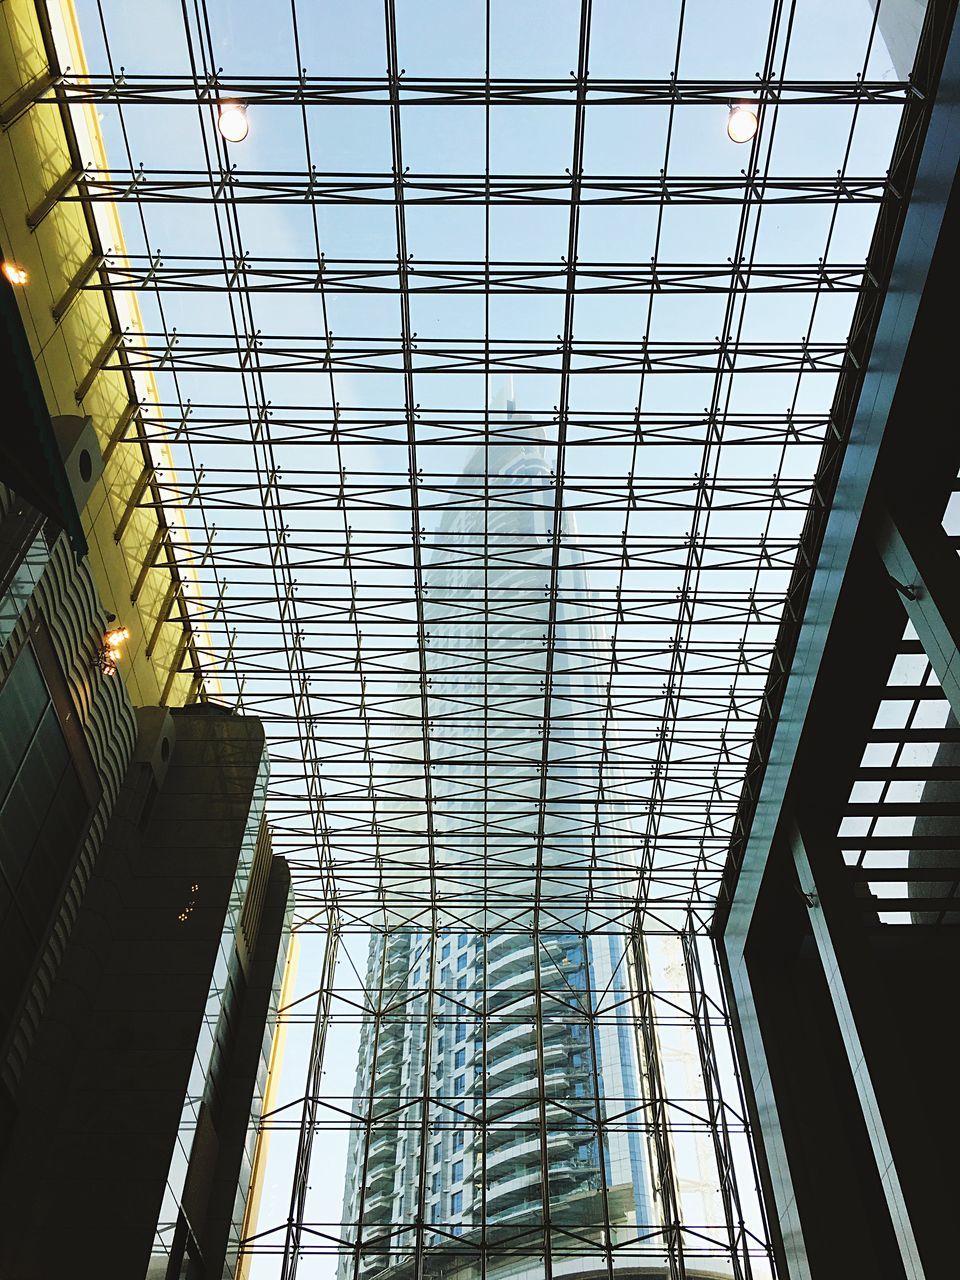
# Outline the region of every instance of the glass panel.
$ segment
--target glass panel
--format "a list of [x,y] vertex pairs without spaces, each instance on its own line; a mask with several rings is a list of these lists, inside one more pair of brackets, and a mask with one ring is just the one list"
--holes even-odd
[[[194,580],[218,696],[265,720],[274,764],[267,813],[293,873],[302,968],[284,1014],[288,1053],[264,1121],[263,1208],[246,1250],[251,1276],[360,1277],[663,1274],[770,1275],[773,1270],[708,929],[773,650],[857,303],[904,102],[905,55],[884,7],[773,3],[565,4],[355,4],[346,18],[295,2],[268,33],[249,6],[217,7],[207,32],[188,8],[159,20],[156,47],[136,49],[123,0],[79,0],[112,175],[98,191],[117,200],[133,255],[113,285],[143,297],[150,331],[136,355],[170,425],[163,497],[191,533],[178,550]],[[224,148],[203,110],[214,69],[248,99],[250,139]],[[731,100],[757,107],[757,135],[740,146],[725,131]],[[140,111],[134,158],[119,127]],[[191,137],[171,160],[180,122]]]

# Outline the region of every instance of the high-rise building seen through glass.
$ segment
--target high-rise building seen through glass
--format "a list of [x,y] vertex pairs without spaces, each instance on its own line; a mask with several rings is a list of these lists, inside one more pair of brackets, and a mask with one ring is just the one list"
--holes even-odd
[[[416,793],[418,812],[429,802],[437,860],[459,867],[459,900],[429,928],[409,928],[371,939],[365,985],[380,1006],[362,1029],[355,1102],[375,1083],[368,1130],[355,1129],[347,1169],[343,1222],[358,1222],[365,1241],[353,1256],[340,1259],[340,1277],[406,1272],[402,1239],[378,1253],[375,1224],[422,1222],[427,1244],[451,1274],[475,1274],[476,1245],[486,1238],[488,1275],[525,1275],[530,1235],[545,1228],[578,1243],[566,1267],[561,1254],[554,1274],[583,1274],[583,1241],[603,1242],[609,1229],[633,1265],[638,1247],[652,1260],[658,1251],[659,1226],[647,1156],[641,1052],[632,1002],[636,956],[615,910],[636,870],[628,834],[617,814],[617,777],[604,770],[604,754],[585,738],[604,693],[590,656],[604,641],[591,616],[593,599],[574,520],[565,516],[560,540],[554,537],[554,485],[541,431],[517,413],[511,384],[495,404],[497,440],[477,448],[455,481],[422,575],[428,641],[429,799],[421,766],[394,767],[391,791]],[[548,679],[557,712],[569,727],[546,745],[536,730]],[[550,598],[551,563],[559,540],[563,560],[558,598]],[[544,641],[552,615],[558,641],[551,661]],[[606,896],[611,910],[606,920],[594,907]],[[607,786],[611,801],[597,806],[597,789]],[[427,844],[414,818],[410,838]],[[423,860],[423,876],[440,870]],[[393,804],[402,826],[404,801]]]

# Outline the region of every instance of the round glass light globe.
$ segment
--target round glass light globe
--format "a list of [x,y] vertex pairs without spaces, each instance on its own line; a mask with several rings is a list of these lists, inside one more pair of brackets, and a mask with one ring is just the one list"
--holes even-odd
[[238,143],[244,140],[249,132],[249,124],[246,107],[239,103],[223,103],[219,109],[217,123],[218,129],[222,137],[229,142]]
[[727,123],[727,132],[730,139],[737,144],[749,142],[755,135],[758,128],[758,117],[756,112],[751,106],[743,104],[731,105]]

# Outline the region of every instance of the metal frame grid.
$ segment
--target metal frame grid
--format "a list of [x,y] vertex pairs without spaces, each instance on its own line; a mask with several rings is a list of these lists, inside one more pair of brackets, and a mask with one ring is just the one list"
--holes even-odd
[[[707,934],[805,521],[819,502],[818,461],[843,439],[843,395],[861,356],[849,322],[881,287],[864,265],[876,215],[902,200],[886,159],[925,101],[916,85],[878,73],[880,40],[866,5],[847,74],[830,73],[813,0],[760,0],[744,6],[742,39],[756,63],[724,78],[703,78],[702,7],[680,2],[670,14],[660,74],[634,79],[598,71],[629,11],[608,1],[570,3],[570,75],[515,73],[497,35],[511,18],[496,0],[475,5],[479,75],[408,75],[410,8],[385,0],[378,19],[385,74],[309,74],[319,17],[295,0],[280,20],[289,38],[287,73],[223,72],[220,46],[239,47],[225,12],[206,0],[182,0],[177,69],[158,73],[150,43],[109,0],[79,4],[93,72],[52,69],[5,117],[45,102],[100,112],[112,157],[109,172],[77,161],[50,199],[120,206],[129,247],[93,256],[72,288],[138,293],[146,331],[122,336],[101,364],[155,375],[162,402],[133,402],[136,441],[169,445],[177,467],[138,489],[139,503],[181,510],[189,536],[169,535],[181,570],[200,584],[190,603],[206,695],[263,718],[270,739],[272,840],[292,868],[306,966],[283,1020],[304,1046],[288,1055],[299,1073],[264,1119],[278,1153],[268,1177],[292,1188],[280,1213],[269,1203],[243,1251],[259,1275],[360,1275],[651,1274],[773,1274],[729,1028]],[[655,1221],[616,1223],[602,1175],[600,1215],[571,1227],[551,1201],[551,1137],[558,1100],[547,1067],[551,950],[568,938],[613,938],[630,996],[587,975],[575,1001],[593,1047],[612,1032],[632,1038],[643,1086],[616,1111],[595,1077],[582,1118],[602,1169],[614,1131],[630,1131],[648,1154]],[[516,1013],[534,1041],[529,1107],[510,1116],[540,1152],[543,1210],[511,1235],[489,1220],[484,1166],[499,1121],[488,1066],[498,986],[478,963],[467,996],[443,980],[437,950],[460,927],[485,954],[505,937],[533,940]],[[466,1008],[478,1027],[471,1119],[480,1188],[474,1222],[427,1221],[429,1141],[449,1125],[450,1102],[433,1083],[431,1038]],[[415,1203],[401,1221],[364,1214],[372,1149],[403,1136],[420,1143]],[[318,1152],[333,1132],[349,1134],[360,1173],[357,1217],[343,1223],[309,1191]],[[474,164],[429,166],[419,115],[470,111]],[[216,104],[239,98],[277,146],[276,168],[218,137]],[[697,168],[732,99],[755,103],[762,127],[748,147],[713,146],[713,169]],[[418,1083],[384,1084],[382,1044],[417,1027],[424,1040]],[[497,161],[533,121],[555,118],[566,159],[554,165],[550,124],[527,173]],[[625,122],[642,138],[646,162],[615,164],[591,140],[622,143]],[[351,166],[326,165],[340,121],[359,131]],[[340,1052],[360,1064],[354,1093],[323,1084]],[[540,459],[521,485],[494,457]],[[697,1178],[714,1188],[713,1216],[690,1205]],[[391,219],[392,243],[385,249],[366,219]],[[633,218],[629,252],[615,228]],[[478,252],[450,254],[458,238]]]

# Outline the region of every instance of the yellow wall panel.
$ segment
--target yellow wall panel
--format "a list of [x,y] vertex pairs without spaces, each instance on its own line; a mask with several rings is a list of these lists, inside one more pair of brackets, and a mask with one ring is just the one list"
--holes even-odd
[[20,87],[40,75],[47,67],[47,62],[44,54],[35,5],[29,0],[5,0],[2,9],[5,28],[4,56],[0,64],[5,72],[11,75],[11,82]]
[[[92,418],[102,446],[106,448],[130,399],[130,388],[114,354],[95,377],[78,406],[76,395],[113,329],[104,294],[93,290],[81,293],[58,322],[52,312],[94,250],[83,205],[67,200],[50,209],[34,231],[26,220],[71,166],[71,153],[59,107],[40,103],[27,110],[0,138],[0,228],[5,253],[27,269],[30,283],[16,292],[45,397],[51,414],[87,414]],[[179,605],[175,602],[148,659],[146,650],[169,593],[171,577],[165,550],[147,574],[135,604],[130,596],[159,527],[148,490],[144,507],[132,510],[119,545],[114,536],[144,469],[144,453],[132,424],[129,438],[112,449],[103,476],[82,515],[91,569],[104,605],[131,631],[121,670],[133,703],[143,705],[161,701],[182,635]],[[5,102],[48,69],[33,0],[6,0],[0,6],[0,98]],[[192,668],[174,678],[168,701],[176,704],[195,694]],[[84,143],[102,163],[103,149],[94,111],[83,114],[89,134]],[[112,246],[123,253],[123,240],[115,210],[106,209]],[[136,388],[141,402],[157,398],[151,378]],[[154,464],[169,469],[169,453],[160,448]],[[84,66],[82,49],[76,48],[69,59],[71,66]],[[71,10],[64,5],[67,30],[74,30]],[[138,324],[139,314],[134,300],[128,309]]]

